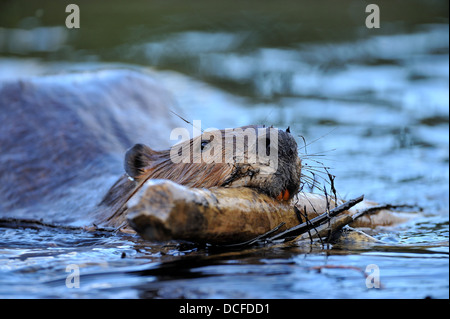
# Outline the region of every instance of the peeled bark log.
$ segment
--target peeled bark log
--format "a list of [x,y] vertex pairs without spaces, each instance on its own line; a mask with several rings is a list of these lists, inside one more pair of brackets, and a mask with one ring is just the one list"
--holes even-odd
[[[143,238],[151,240],[165,240],[172,239],[221,244],[240,243],[254,238],[269,231],[282,223],[281,231],[291,228],[301,223],[294,208],[294,203],[301,209],[302,216],[306,212],[308,219],[317,212],[324,213],[327,208],[321,197],[313,194],[302,194],[293,201],[287,202],[279,201],[246,187],[238,188],[220,188],[200,189],[188,188],[166,180],[150,180],[141,189],[128,203],[128,222]],[[305,215],[301,220],[306,221]]]
[[144,185],[140,191],[128,202],[128,220],[130,225],[143,237],[150,240],[163,240],[174,239],[213,243],[233,243],[246,241],[264,233],[274,228],[281,223],[285,223],[285,229],[299,224],[294,208],[286,202],[280,202],[249,188],[222,188],[200,189],[188,188],[166,180],[151,180]]
[[[229,188],[221,187],[207,189],[189,188],[167,180],[148,180],[142,187],[127,203],[128,208],[123,212],[128,218],[128,224],[145,239],[160,241],[175,239],[203,243],[228,245],[250,241],[266,233],[283,224],[278,230],[279,234],[272,237],[278,239],[285,231],[285,238],[300,235],[299,239],[312,234],[318,234],[321,238],[325,234],[330,235],[346,225],[373,226],[373,220],[377,220],[376,216],[366,216],[374,211],[380,211],[382,220],[391,218],[396,221],[402,221],[391,211],[387,211],[380,205],[378,210],[374,203],[364,201],[357,205],[363,197],[343,203],[340,199],[336,203],[328,197],[316,194],[300,193],[291,201],[279,201],[246,187]],[[311,222],[316,224],[312,227],[307,228]],[[303,231],[305,236],[301,237]]]

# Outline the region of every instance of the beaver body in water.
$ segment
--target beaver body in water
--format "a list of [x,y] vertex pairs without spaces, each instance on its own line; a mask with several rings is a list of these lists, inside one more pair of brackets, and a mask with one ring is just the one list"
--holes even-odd
[[33,219],[43,219],[47,222],[58,223],[68,223],[80,221],[99,203],[108,189],[123,172],[123,155],[129,147],[138,141],[146,143],[156,148],[170,147],[169,130],[184,124],[169,113],[169,109],[175,107],[171,96],[146,73],[123,69],[92,72],[52,75],[0,83],[0,146],[0,216]]
[[[0,142],[2,149],[0,156],[0,216],[30,219],[43,219],[47,222],[54,223],[85,225],[91,222],[92,211],[101,220],[113,218],[140,186],[149,178],[165,178],[190,187],[227,187],[242,186],[251,187],[280,200],[289,200],[299,190],[301,163],[297,153],[297,145],[289,131],[253,126],[241,127],[237,134],[253,132],[254,141],[247,137],[240,149],[236,146],[239,135],[226,140],[226,130],[206,133],[180,144],[177,153],[179,162],[175,163],[172,158],[169,138],[171,130],[185,124],[173,115],[174,104],[169,94],[145,73],[128,70],[103,70],[105,71],[46,76],[2,83],[0,87]],[[265,156],[270,153],[269,146],[275,144],[276,167],[271,167],[274,161],[249,160],[254,150],[264,143]],[[197,161],[194,154],[194,145],[201,147],[199,155],[208,152],[209,160],[203,156]],[[215,136],[216,152],[210,149]],[[125,154],[125,176],[123,170],[123,154]],[[221,151],[216,151],[220,139]],[[231,142],[231,152],[225,151]],[[139,141],[144,143],[129,147]],[[157,152],[152,149],[166,149]],[[245,153],[244,158],[237,158]],[[276,140],[271,138],[273,132]]]

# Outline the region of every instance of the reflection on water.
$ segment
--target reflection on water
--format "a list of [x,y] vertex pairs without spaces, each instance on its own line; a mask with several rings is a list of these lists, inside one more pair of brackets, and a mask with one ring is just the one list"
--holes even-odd
[[[295,245],[258,247],[241,251],[222,251],[181,243],[149,243],[131,235],[42,227],[20,227],[4,224],[0,230],[0,297],[127,298],[349,298],[448,298],[449,116],[449,72],[448,3],[443,1],[410,3],[409,14],[386,2],[380,1],[382,29],[370,31],[364,27],[364,7],[357,1],[310,3],[301,6],[286,0],[280,6],[261,0],[257,6],[217,1],[214,5],[200,1],[189,8],[178,2],[152,4],[137,0],[124,7],[114,0],[109,8],[99,6],[99,1],[80,2],[82,17],[80,30],[69,30],[62,26],[66,15],[63,4],[7,2],[0,4],[0,80],[23,76],[120,66],[152,67],[155,77],[172,92],[183,112],[183,118],[202,120],[202,127],[229,127],[259,123],[291,128],[298,136],[299,152],[305,156],[304,163],[313,167],[326,165],[336,177],[335,183],[340,197],[349,198],[361,195],[380,202],[417,204],[424,209],[414,220],[393,229],[379,229],[373,234],[385,244],[321,249]],[[383,289],[366,289],[364,270],[369,263],[379,265]],[[71,264],[79,265],[81,277],[80,288],[66,288],[66,267]],[[320,186],[324,184],[319,172],[314,172]],[[309,145],[304,148],[300,134]],[[105,12],[101,17],[91,12]]]
[[32,52],[48,52],[57,51],[65,42],[67,38],[67,30],[62,27],[39,27],[28,30],[22,29],[0,29],[0,40],[1,38],[0,47],[5,51],[15,54],[26,54]]
[[[189,245],[148,243],[134,236],[76,231],[15,229],[5,228],[6,232],[2,236],[2,244],[9,242],[10,246],[0,251],[2,262],[0,279],[2,283],[0,291],[3,297],[88,298],[139,298],[350,298],[356,293],[362,298],[411,298],[424,297],[428,294],[438,298],[445,297],[448,284],[445,279],[448,273],[448,249],[443,247],[383,245],[349,251],[312,249],[294,245],[261,247],[236,251],[220,251]],[[381,265],[383,289],[376,291],[366,289],[364,271],[369,263]],[[66,288],[67,266],[73,264],[80,266],[80,288]]]

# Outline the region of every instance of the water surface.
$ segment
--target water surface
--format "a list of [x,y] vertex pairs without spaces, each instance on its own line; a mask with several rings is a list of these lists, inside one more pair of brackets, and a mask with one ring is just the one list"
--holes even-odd
[[[135,67],[150,70],[173,94],[185,118],[202,121],[202,126],[223,128],[257,123],[292,128],[307,165],[325,167],[336,176],[335,185],[340,196],[347,199],[364,194],[366,198],[385,203],[419,205],[422,209],[412,221],[393,228],[378,229],[372,234],[385,243],[347,247],[306,247],[295,244],[261,246],[235,251],[220,251],[187,243],[151,243],[132,235],[5,223],[0,227],[0,297],[5,298],[402,298],[449,298],[448,214],[449,200],[449,49],[448,3],[444,1],[408,3],[408,10],[389,1],[379,1],[382,17],[380,29],[366,29],[364,6],[358,1],[293,2],[250,1],[242,4],[227,1],[203,2],[188,5],[180,1],[161,2],[127,1],[127,6],[112,0],[107,7],[99,1],[78,1],[82,14],[81,29],[66,30],[64,3],[15,1],[0,4],[0,80],[11,79],[24,76],[112,67]],[[379,266],[382,289],[367,289],[364,269],[371,264]],[[71,289],[66,286],[69,264],[80,268],[80,287]],[[327,185],[316,171],[317,186]]]

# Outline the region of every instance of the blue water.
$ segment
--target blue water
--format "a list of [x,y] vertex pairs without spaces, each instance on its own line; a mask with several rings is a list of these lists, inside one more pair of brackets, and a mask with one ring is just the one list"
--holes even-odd
[[[264,5],[261,12],[242,11],[225,22],[219,18],[228,14],[224,6],[205,17],[205,26],[177,7],[150,9],[138,1],[136,6],[123,11],[122,31],[106,32],[107,21],[99,20],[91,25],[87,19],[77,34],[55,24],[49,17],[57,16],[58,9],[30,7],[30,12],[18,10],[18,16],[2,16],[0,27],[0,80],[50,73],[123,66],[145,68],[172,93],[185,118],[202,121],[202,128],[214,127],[223,128],[258,123],[284,128],[290,126],[299,143],[299,152],[305,157],[304,165],[327,167],[336,176],[335,185],[340,197],[351,198],[364,194],[365,198],[384,203],[419,205],[422,209],[413,220],[393,228],[380,228],[370,233],[384,243],[343,247],[305,247],[296,243],[256,247],[235,251],[219,251],[186,243],[159,243],[147,242],[134,235],[55,228],[44,226],[25,227],[4,223],[0,229],[0,297],[5,298],[426,298],[449,298],[449,40],[448,13],[439,12],[444,2],[437,2],[433,5],[415,4],[402,22],[392,20],[384,23],[378,32],[365,30],[353,4],[344,11],[354,17],[353,22],[342,22],[342,28],[327,24],[330,16],[317,12],[317,20],[308,20],[294,4],[298,19],[288,16],[289,9],[280,9],[280,24],[270,23],[277,20],[276,11]],[[371,264],[378,265],[381,288],[366,288],[366,267]],[[49,36],[40,42],[20,42],[16,30],[27,30]],[[79,288],[67,288],[70,264],[79,268]],[[140,18],[139,11],[145,12],[154,18]],[[326,183],[316,173],[319,185]],[[383,11],[393,10],[386,2]],[[309,145],[303,148],[303,137]]]

